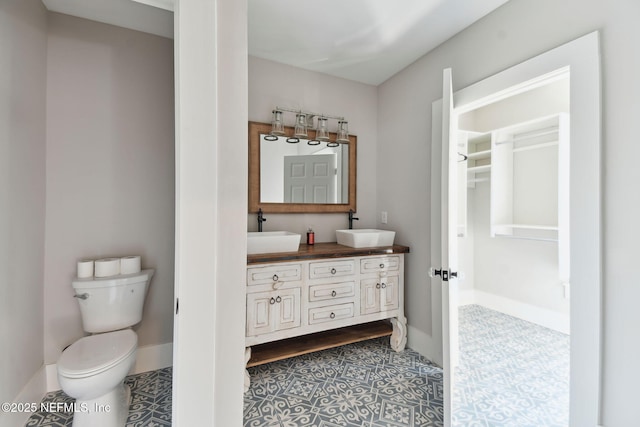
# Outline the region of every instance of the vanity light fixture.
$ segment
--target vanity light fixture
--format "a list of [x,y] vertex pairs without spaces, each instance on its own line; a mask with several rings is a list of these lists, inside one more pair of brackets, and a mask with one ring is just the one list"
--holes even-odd
[[307,129],[307,115],[301,112],[296,115],[296,121],[294,129],[294,137],[301,138],[308,138]]
[[[284,127],[283,112],[290,112],[296,114],[296,118],[293,136],[286,139],[287,143],[299,143],[301,139],[308,139],[308,129],[314,129],[313,122],[317,116],[317,124],[315,128],[315,138],[308,140],[308,145],[318,145],[322,142],[327,142],[327,147],[337,147],[341,144],[349,144],[348,122],[342,117],[336,116],[332,116],[299,110],[279,107],[275,107],[273,111],[272,129],[269,135],[265,135],[264,139],[270,141],[276,141],[278,137],[284,135]],[[328,122],[329,118],[338,120],[337,137],[335,141],[330,141]]]
[[339,143],[348,143],[349,141],[348,126],[348,122],[344,120],[340,120],[339,122],[338,120],[338,126],[336,142]]
[[282,110],[276,109],[272,111],[273,116],[272,121],[272,129],[269,135],[265,135],[265,140],[270,141],[277,141],[279,136],[281,136],[285,134],[284,128],[284,124],[282,116]]
[[318,117],[317,121],[316,138],[319,141],[323,141],[324,142],[329,141],[328,120],[326,117],[322,116]]

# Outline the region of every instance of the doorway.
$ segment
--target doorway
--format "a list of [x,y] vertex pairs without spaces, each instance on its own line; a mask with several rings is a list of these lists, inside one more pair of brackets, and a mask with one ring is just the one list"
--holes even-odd
[[453,425],[467,426],[470,420],[486,424],[567,426],[569,421],[569,335],[570,331],[569,268],[569,170],[570,77],[568,69],[564,74],[555,75],[545,84],[461,114],[457,117],[456,141],[458,177],[457,188],[458,216],[448,220],[457,225],[458,261],[458,298],[452,300],[452,310],[458,310],[459,361],[456,370],[453,399]]
[[455,194],[448,184],[456,181],[457,173],[449,172],[456,169],[458,155],[452,138],[456,117],[466,112],[548,83],[553,76],[571,71],[570,88],[571,122],[569,127],[572,141],[576,141],[569,150],[570,212],[570,277],[572,286],[570,318],[571,337],[570,400],[570,426],[597,425],[600,419],[601,337],[601,240],[600,89],[599,32],[593,32],[519,64],[477,83],[453,93],[450,68],[444,71],[443,98],[433,103],[432,118],[431,207],[431,264],[433,272],[446,272],[445,276],[433,276],[431,281],[432,307],[435,340],[441,344],[443,364],[444,368],[445,426],[451,425],[451,363],[456,360],[457,342],[457,310],[450,310],[450,301],[455,299],[458,288],[457,279],[448,273],[457,270],[457,247],[456,226],[448,227],[449,210],[457,206]]

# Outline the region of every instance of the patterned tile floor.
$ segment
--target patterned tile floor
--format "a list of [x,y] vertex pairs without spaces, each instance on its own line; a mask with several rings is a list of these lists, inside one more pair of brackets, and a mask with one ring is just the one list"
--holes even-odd
[[[126,427],[140,427],[145,426],[154,427],[171,426],[172,393],[172,367],[128,376],[124,382],[131,387],[131,403],[129,415],[127,419]],[[58,412],[54,413],[42,412],[35,412],[28,420],[26,426],[51,427],[72,426],[73,412]],[[74,400],[61,391],[47,393],[42,402],[73,402]]]
[[[244,399],[244,427],[293,427],[304,426],[327,427],[372,427],[441,426],[443,418],[442,370],[410,349],[398,354],[389,348],[388,338],[380,338],[251,368],[252,384]],[[454,393],[453,425],[459,427],[567,427],[568,416],[569,336],[478,306],[460,307],[460,360]],[[132,404],[126,427],[171,426],[171,367],[130,376],[125,381],[132,389]],[[73,413],[38,413],[33,414],[26,425],[44,427],[71,426]],[[43,401],[68,402],[73,401],[62,392],[47,393]]]
[[564,427],[568,426],[569,390],[569,336],[477,305],[461,306],[459,320],[460,357],[453,397],[453,426],[466,427],[504,426],[513,427]]
[[390,348],[388,338],[379,338],[254,367],[249,369],[252,381],[249,391],[245,393],[244,427],[292,427],[303,426],[326,427],[369,427],[442,426],[443,418],[442,370],[411,349],[397,353]]

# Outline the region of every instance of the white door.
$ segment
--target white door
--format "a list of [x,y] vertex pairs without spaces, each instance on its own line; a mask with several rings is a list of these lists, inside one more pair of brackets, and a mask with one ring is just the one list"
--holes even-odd
[[[442,353],[444,400],[444,427],[451,426],[452,406],[452,395],[454,376],[454,369],[457,362],[458,344],[457,277],[457,236],[458,216],[457,212],[458,190],[457,144],[454,137],[457,129],[456,118],[453,108],[453,100],[451,76],[451,69],[445,69],[443,73],[443,96],[440,112],[435,104],[433,114],[433,148],[434,157],[432,165],[432,194],[440,195],[439,200],[432,199],[432,206],[441,206],[440,212],[432,212],[440,221],[432,221],[432,248],[431,281],[432,289],[440,289],[440,292],[431,292],[440,298],[442,318]],[[437,121],[441,116],[442,127],[438,128]]]
[[337,167],[335,154],[325,154],[321,155],[311,155],[285,156],[284,161],[284,203],[336,203],[337,185]]

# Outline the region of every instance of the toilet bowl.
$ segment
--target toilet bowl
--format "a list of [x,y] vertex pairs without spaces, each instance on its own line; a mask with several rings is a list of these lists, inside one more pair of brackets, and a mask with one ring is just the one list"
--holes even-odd
[[137,335],[130,328],[85,337],[78,340],[63,352],[58,362],[58,377],[61,388],[71,397],[75,398],[73,427],[88,425],[98,427],[108,427],[123,426],[127,419],[130,396],[129,388],[124,385],[124,379],[134,364],[137,347]]
[[57,363],[58,379],[62,390],[71,397],[76,399],[74,408],[73,427],[121,427],[125,425],[129,409],[130,391],[123,381],[135,363],[138,338],[134,331],[129,328],[141,322],[145,295],[155,270],[149,269],[131,274],[125,274],[107,277],[76,278],[72,283],[80,309],[84,331],[94,334],[79,339],[63,352]]

